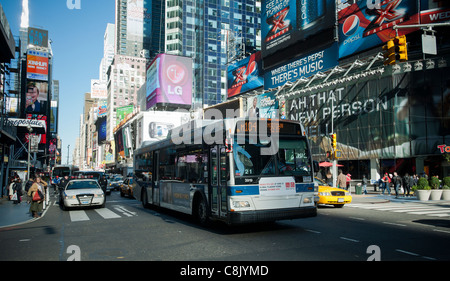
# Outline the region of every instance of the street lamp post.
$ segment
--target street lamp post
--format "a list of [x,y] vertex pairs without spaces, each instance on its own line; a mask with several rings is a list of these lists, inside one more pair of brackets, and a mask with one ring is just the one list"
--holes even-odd
[[29,133],[28,138],[28,153],[27,170],[27,180],[31,179],[30,178],[30,158],[31,142],[31,134],[33,130],[30,124],[29,126],[28,124],[27,128]]

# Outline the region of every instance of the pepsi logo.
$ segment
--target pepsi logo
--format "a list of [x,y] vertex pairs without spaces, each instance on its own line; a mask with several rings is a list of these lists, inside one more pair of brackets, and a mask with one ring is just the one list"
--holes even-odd
[[356,15],[351,15],[345,20],[342,27],[342,31],[344,35],[348,37],[349,36],[353,35],[355,33],[359,26],[360,21],[358,16]]

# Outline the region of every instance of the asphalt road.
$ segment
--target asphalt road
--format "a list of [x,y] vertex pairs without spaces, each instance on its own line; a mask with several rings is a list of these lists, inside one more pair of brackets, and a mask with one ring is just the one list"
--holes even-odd
[[[51,200],[52,205],[41,219],[18,226],[0,229],[0,261],[64,261],[68,260],[97,261],[221,261],[229,262],[240,261],[250,261],[263,264],[267,261],[363,261],[371,260],[392,261],[450,261],[450,220],[445,217],[433,217],[426,214],[413,214],[405,212],[394,212],[402,204],[393,202],[383,204],[387,210],[368,209],[363,206],[347,206],[341,209],[330,207],[319,207],[318,217],[265,224],[231,227],[216,223],[208,227],[199,226],[193,219],[188,216],[165,210],[144,209],[138,201],[128,198],[121,198],[117,191],[107,198],[106,208],[81,210],[63,211]],[[233,268],[228,268],[229,274]],[[261,273],[265,268],[259,268]]]

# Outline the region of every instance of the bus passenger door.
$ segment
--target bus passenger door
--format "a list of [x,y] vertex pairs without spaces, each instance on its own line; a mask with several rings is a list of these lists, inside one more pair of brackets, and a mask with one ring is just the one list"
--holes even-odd
[[221,146],[217,146],[210,149],[210,162],[211,188],[209,193],[210,197],[211,215],[218,217],[225,217],[227,213],[228,206],[227,205],[227,194],[226,189],[228,176],[227,157],[226,151],[225,147]]

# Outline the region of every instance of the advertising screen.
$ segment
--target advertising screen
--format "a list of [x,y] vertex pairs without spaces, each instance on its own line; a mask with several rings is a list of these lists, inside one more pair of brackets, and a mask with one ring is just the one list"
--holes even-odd
[[[399,0],[385,0],[378,3],[365,0],[361,0],[343,9],[338,13],[339,31],[339,58],[345,57],[379,45],[396,36],[396,32],[391,28],[395,25],[414,24],[419,24],[419,18],[417,1]],[[417,29],[399,29],[397,34],[402,35],[412,32]]]
[[159,54],[147,69],[147,110],[157,104],[174,105],[183,105],[190,106],[192,102],[192,58],[163,54]]
[[253,90],[264,85],[264,79],[262,73],[262,69],[261,52],[259,51],[244,59],[237,62],[233,64],[228,67],[228,98]]
[[263,57],[272,54],[297,42],[307,39],[309,36],[314,35],[325,29],[333,28],[336,19],[335,12],[335,0],[262,0],[262,47]]
[[27,79],[39,80],[44,81],[48,81],[48,70],[49,60],[48,53],[46,52],[37,51],[33,50],[28,50],[27,55]]
[[45,114],[47,109],[48,104],[48,83],[46,82],[28,81],[27,86],[25,90],[25,113],[41,114]]

